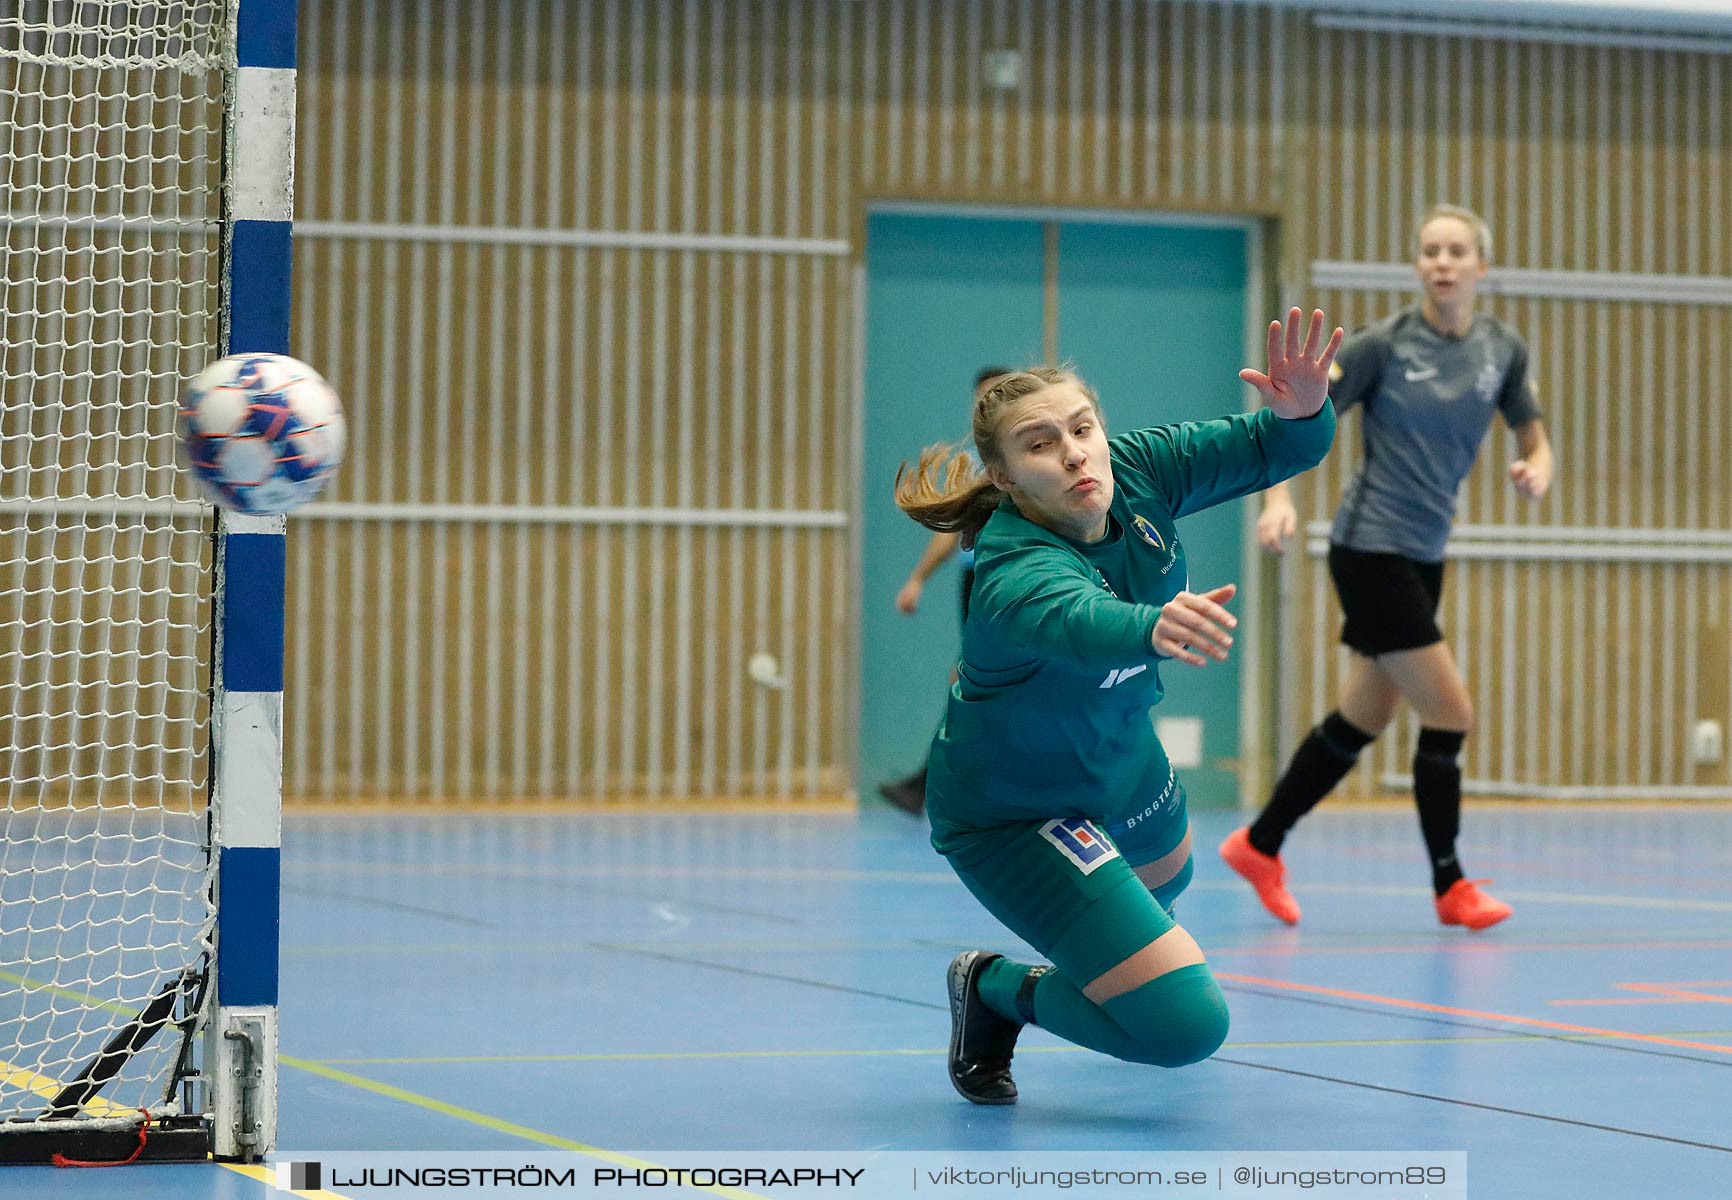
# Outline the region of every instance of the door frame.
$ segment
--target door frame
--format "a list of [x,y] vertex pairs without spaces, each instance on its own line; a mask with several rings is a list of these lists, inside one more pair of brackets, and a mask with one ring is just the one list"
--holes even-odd
[[[858,779],[861,673],[863,666],[863,616],[859,582],[864,579],[866,250],[865,233],[870,216],[889,215],[1235,229],[1245,233],[1247,270],[1242,344],[1245,363],[1263,363],[1266,321],[1283,306],[1272,284],[1277,228],[1272,217],[1165,210],[933,201],[902,198],[864,199],[855,226],[860,231],[854,264],[852,475],[849,506],[852,588],[850,647],[852,670],[848,689],[848,780]],[[1281,657],[1266,643],[1282,635],[1285,623],[1265,609],[1282,593],[1280,572],[1259,553],[1255,535],[1255,500],[1241,500],[1241,580],[1245,612],[1259,635],[1242,642],[1239,701],[1238,791],[1241,808],[1260,805],[1273,771],[1266,764],[1286,706],[1279,683],[1289,672],[1276,669]],[[1259,699],[1273,695],[1275,705],[1260,704]]]

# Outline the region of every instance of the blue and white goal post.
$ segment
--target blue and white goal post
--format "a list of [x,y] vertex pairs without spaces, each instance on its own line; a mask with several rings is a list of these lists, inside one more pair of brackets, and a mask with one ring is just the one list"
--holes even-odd
[[[243,514],[220,510],[213,595],[215,628],[212,713],[213,788],[211,809],[216,921],[214,1003],[206,1030],[203,1074],[209,1086],[214,1156],[220,1159],[258,1159],[276,1146],[286,517]],[[226,353],[290,353],[291,220],[293,199],[297,0],[239,0],[236,30],[236,73],[227,136],[228,244],[224,264]]]
[[0,311],[0,429],[0,597],[0,715],[0,1164],[259,1158],[276,1145],[285,518],[213,514],[175,463],[176,405],[190,377],[227,351],[288,352],[297,0],[205,0],[184,4],[80,4],[33,0],[0,6]]

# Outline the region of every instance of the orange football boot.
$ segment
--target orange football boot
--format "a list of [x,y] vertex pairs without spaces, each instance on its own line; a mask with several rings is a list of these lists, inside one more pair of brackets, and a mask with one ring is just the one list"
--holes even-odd
[[1504,920],[1512,914],[1511,906],[1481,891],[1476,885],[1492,881],[1460,879],[1435,900],[1437,915],[1443,925],[1462,925],[1474,930],[1485,929]]
[[1248,838],[1248,827],[1242,827],[1227,837],[1219,847],[1219,854],[1229,867],[1252,884],[1260,901],[1271,914],[1286,924],[1297,925],[1301,914],[1300,907],[1285,885],[1285,868],[1278,856],[1265,855],[1252,846]]

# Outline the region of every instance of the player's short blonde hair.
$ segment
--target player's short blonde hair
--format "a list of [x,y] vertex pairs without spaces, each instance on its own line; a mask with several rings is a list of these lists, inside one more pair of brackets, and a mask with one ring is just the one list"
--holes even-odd
[[1413,240],[1413,253],[1417,257],[1421,232],[1427,224],[1438,218],[1452,218],[1462,221],[1472,230],[1480,258],[1485,261],[1491,261],[1493,244],[1491,231],[1485,220],[1474,210],[1460,205],[1441,203],[1432,206],[1422,215],[1414,227]]

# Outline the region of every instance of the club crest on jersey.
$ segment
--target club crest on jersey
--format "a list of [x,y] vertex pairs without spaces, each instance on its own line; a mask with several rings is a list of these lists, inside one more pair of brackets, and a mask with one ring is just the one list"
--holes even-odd
[[1482,368],[1475,381],[1475,391],[1481,403],[1491,403],[1495,398],[1503,383],[1503,373],[1495,364],[1487,362]]
[[1159,549],[1166,550],[1166,545],[1158,529],[1147,519],[1139,515],[1133,514],[1133,525],[1138,535],[1147,543]]
[[1069,818],[1050,821],[1040,827],[1039,832],[1086,875],[1107,861],[1119,857],[1119,853],[1110,840],[1090,821],[1080,818]]

